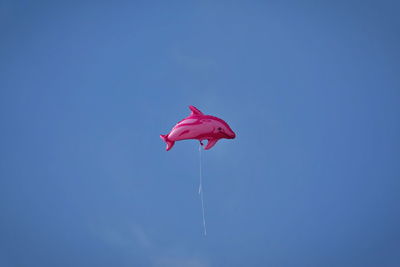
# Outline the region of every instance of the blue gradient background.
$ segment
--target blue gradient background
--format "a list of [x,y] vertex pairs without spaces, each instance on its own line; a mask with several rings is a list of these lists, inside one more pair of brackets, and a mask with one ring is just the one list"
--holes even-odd
[[[198,267],[221,266],[361,266],[400,266],[400,142],[400,74],[400,4],[396,1],[155,1],[98,2],[2,1],[0,5],[0,267],[37,266],[173,266]],[[168,153],[158,135],[167,133],[175,123],[189,114],[188,105],[194,105],[204,112],[224,118],[237,133],[237,139],[220,141],[212,150],[203,153],[204,190],[208,236],[202,236],[201,208],[198,193],[198,143],[194,141],[179,142]]]

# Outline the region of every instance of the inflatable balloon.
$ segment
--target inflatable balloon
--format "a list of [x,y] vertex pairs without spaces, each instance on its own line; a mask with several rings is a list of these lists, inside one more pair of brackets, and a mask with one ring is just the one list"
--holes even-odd
[[212,116],[203,114],[200,110],[193,106],[189,106],[191,113],[188,117],[177,123],[173,128],[169,134],[165,135],[160,135],[161,139],[165,141],[167,145],[166,148],[167,151],[171,149],[174,145],[176,141],[191,139],[195,139],[200,141],[201,145],[203,145],[202,140],[209,140],[205,148],[207,150],[213,147],[217,142],[219,140],[223,138],[230,139],[234,139],[236,136],[228,124],[223,120],[219,118]]

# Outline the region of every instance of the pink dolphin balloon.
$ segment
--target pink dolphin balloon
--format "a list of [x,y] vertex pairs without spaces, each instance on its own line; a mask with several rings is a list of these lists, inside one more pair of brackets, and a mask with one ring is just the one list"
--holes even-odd
[[205,148],[207,150],[211,148],[216,144],[218,140],[223,138],[230,139],[234,139],[236,136],[228,124],[223,120],[219,118],[212,116],[208,115],[204,115],[200,110],[193,106],[189,106],[191,113],[188,117],[177,123],[173,128],[169,134],[165,135],[160,135],[161,139],[165,141],[167,145],[166,150],[170,150],[174,145],[175,141],[185,140],[190,139],[198,139],[202,145],[202,140],[209,140]]

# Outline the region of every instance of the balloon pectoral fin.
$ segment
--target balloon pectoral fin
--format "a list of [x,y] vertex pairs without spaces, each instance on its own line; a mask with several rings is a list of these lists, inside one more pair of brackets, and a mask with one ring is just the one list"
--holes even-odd
[[205,148],[205,150],[207,150],[211,148],[217,143],[218,139],[209,139],[207,144]]

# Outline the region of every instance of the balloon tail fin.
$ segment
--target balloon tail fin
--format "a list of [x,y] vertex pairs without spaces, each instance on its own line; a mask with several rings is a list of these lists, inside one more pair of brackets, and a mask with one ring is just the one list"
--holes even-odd
[[161,139],[165,142],[166,142],[167,146],[166,147],[166,151],[170,150],[173,147],[175,142],[173,141],[169,140],[167,135],[160,135]]

